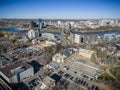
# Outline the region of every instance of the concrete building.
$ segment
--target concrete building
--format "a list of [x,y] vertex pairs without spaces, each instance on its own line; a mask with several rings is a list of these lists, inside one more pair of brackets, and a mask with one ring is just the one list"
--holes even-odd
[[53,89],[55,86],[55,80],[48,76],[47,75],[39,85],[35,87],[35,90],[53,90]]
[[1,57],[0,58],[0,68],[1,68],[8,64],[8,62],[5,58]]
[[34,74],[33,67],[30,65],[24,62],[16,62],[18,63],[11,64],[3,68],[0,68],[0,74],[7,82],[12,83],[18,83],[27,79],[33,76]]
[[111,34],[104,34],[103,39],[106,41],[110,41],[115,40],[115,33]]
[[50,62],[47,66],[48,69],[53,69],[53,70],[57,69],[60,65],[59,63],[55,62]]
[[120,57],[120,51],[119,51],[115,53],[115,56]]
[[81,40],[81,36],[79,34],[75,34],[74,41],[74,43],[79,44],[80,44]]
[[31,28],[36,28],[37,26],[36,22],[32,21],[31,22]]
[[74,52],[70,49],[62,49],[64,50],[60,50],[60,52],[56,54],[52,57],[52,61],[58,62],[59,63],[63,63],[66,58]]
[[45,44],[51,45],[55,45],[57,44],[53,41],[49,41],[47,40],[46,39]]
[[100,20],[99,23],[100,26],[115,26],[115,21],[113,20]]
[[72,44],[79,44],[83,41],[81,36],[79,32],[73,31],[70,33],[70,39],[71,37]]
[[79,55],[81,55],[82,56],[90,59],[92,55],[94,52],[90,50],[83,49],[79,49]]
[[54,61],[60,63],[64,62],[64,59],[68,57],[63,54],[62,56],[60,53],[58,53],[56,54],[52,57],[52,61]]
[[29,31],[28,32],[28,38],[32,39],[35,38],[39,37],[39,33],[40,33],[38,30],[34,31],[36,30],[31,30]]
[[116,33],[111,33],[113,34],[104,34],[103,39],[106,41],[119,41],[120,39],[120,34]]
[[116,35],[115,36],[116,40],[120,40],[120,34]]
[[82,63],[77,61],[78,62],[74,62],[74,63],[70,65],[69,69],[71,72],[75,72],[82,76],[88,77],[89,80],[92,79],[96,78],[97,79],[99,74],[98,71],[99,73],[99,68],[98,67],[90,66],[92,65]]
[[42,33],[42,37],[46,38],[52,40],[50,39],[55,39],[55,38],[54,34],[50,33]]
[[38,19],[38,28],[41,29],[42,29],[43,26],[42,19]]

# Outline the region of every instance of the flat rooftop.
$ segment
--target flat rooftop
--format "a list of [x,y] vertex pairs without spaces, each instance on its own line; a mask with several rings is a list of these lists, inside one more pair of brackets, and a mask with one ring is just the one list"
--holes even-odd
[[84,53],[91,54],[93,53],[93,51],[85,49],[79,49],[79,51]]
[[78,62],[74,62],[70,67],[70,68],[79,72],[81,72],[88,75],[93,76],[94,76],[98,73],[96,72],[100,70],[99,69],[95,67],[90,66],[88,65],[87,67],[87,64],[81,64]]
[[[11,64],[3,68],[0,68],[0,71],[5,74],[7,77],[10,78],[15,75],[15,73],[17,73],[17,72],[21,72],[21,70],[23,71],[23,69],[25,70],[26,69],[30,68],[32,66],[26,63],[21,61],[19,62]],[[17,67],[19,70],[15,70]],[[20,69],[21,68],[21,69]]]
[[48,76],[44,78],[43,81],[44,84],[49,87],[51,85],[56,82],[55,81],[55,80]]
[[61,53],[58,53],[53,56],[54,58],[63,59],[67,57],[63,54],[62,56]]
[[47,65],[54,67],[56,67],[60,66],[60,64],[56,62],[51,62]]

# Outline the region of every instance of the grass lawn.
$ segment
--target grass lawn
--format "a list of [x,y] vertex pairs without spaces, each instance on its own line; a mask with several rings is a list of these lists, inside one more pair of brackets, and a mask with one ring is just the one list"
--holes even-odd
[[110,71],[119,81],[120,79],[120,67],[117,67],[110,69]]

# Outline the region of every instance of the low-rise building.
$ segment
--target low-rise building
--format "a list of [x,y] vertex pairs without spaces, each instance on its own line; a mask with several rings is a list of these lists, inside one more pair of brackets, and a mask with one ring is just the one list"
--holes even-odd
[[58,62],[59,63],[63,63],[66,58],[74,52],[70,49],[63,49],[61,50],[60,51],[60,52],[56,54],[52,57],[52,61]]
[[8,65],[5,67],[4,68],[0,68],[0,74],[7,82],[12,83],[18,83],[31,77],[34,75],[33,67],[30,65],[24,62],[19,62],[12,64]]
[[64,62],[64,59],[68,57],[63,54],[62,56],[60,53],[58,53],[56,54],[52,57],[52,61],[54,61],[60,63]]
[[94,66],[91,66],[91,65],[79,62],[74,62],[73,64],[69,66],[69,71],[77,73],[80,75],[88,77],[89,79],[93,79],[96,78],[97,79],[99,74],[98,71],[99,73],[99,68]]
[[90,59],[91,57],[94,52],[94,51],[83,49],[79,49],[79,55],[81,55],[82,56]]
[[46,39],[45,44],[51,45],[55,45],[57,44],[53,41],[49,41],[47,40]]
[[36,30],[31,30],[29,31],[28,32],[28,37],[31,39],[39,37],[40,32],[38,30],[34,31]]
[[119,51],[115,53],[115,56],[120,57],[120,51]]
[[54,34],[50,33],[42,33],[42,37],[46,38],[52,40],[50,39],[55,39],[55,38]]
[[1,68],[8,64],[8,62],[5,58],[1,57],[0,58],[0,68]]
[[47,66],[48,69],[54,69],[54,70],[58,68],[60,65],[59,63],[55,62],[50,62]]
[[46,77],[45,77],[41,83],[37,86],[36,85],[35,90],[49,90],[54,88],[55,86],[55,80],[48,76]]

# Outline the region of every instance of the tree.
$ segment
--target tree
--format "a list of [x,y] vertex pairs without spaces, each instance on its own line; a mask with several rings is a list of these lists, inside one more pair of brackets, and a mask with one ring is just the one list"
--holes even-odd
[[102,49],[100,47],[97,51],[97,55],[99,59],[100,58],[102,57]]
[[97,50],[97,45],[92,45],[91,48],[91,50]]
[[97,56],[96,58],[96,54],[92,54],[91,58],[91,62],[96,62]]
[[102,78],[104,80],[109,80],[113,78],[110,76],[108,75],[110,74],[104,73],[99,77]]
[[106,51],[101,49],[100,47],[97,51],[97,57],[103,59],[101,58],[106,58],[107,54],[106,56]]
[[59,43],[58,45],[54,45],[47,47],[45,47],[45,51],[52,54],[53,55],[59,52],[59,49],[60,51],[62,47]]
[[106,51],[104,49],[102,52],[102,56],[101,54],[102,58],[106,58],[107,54],[106,56]]

